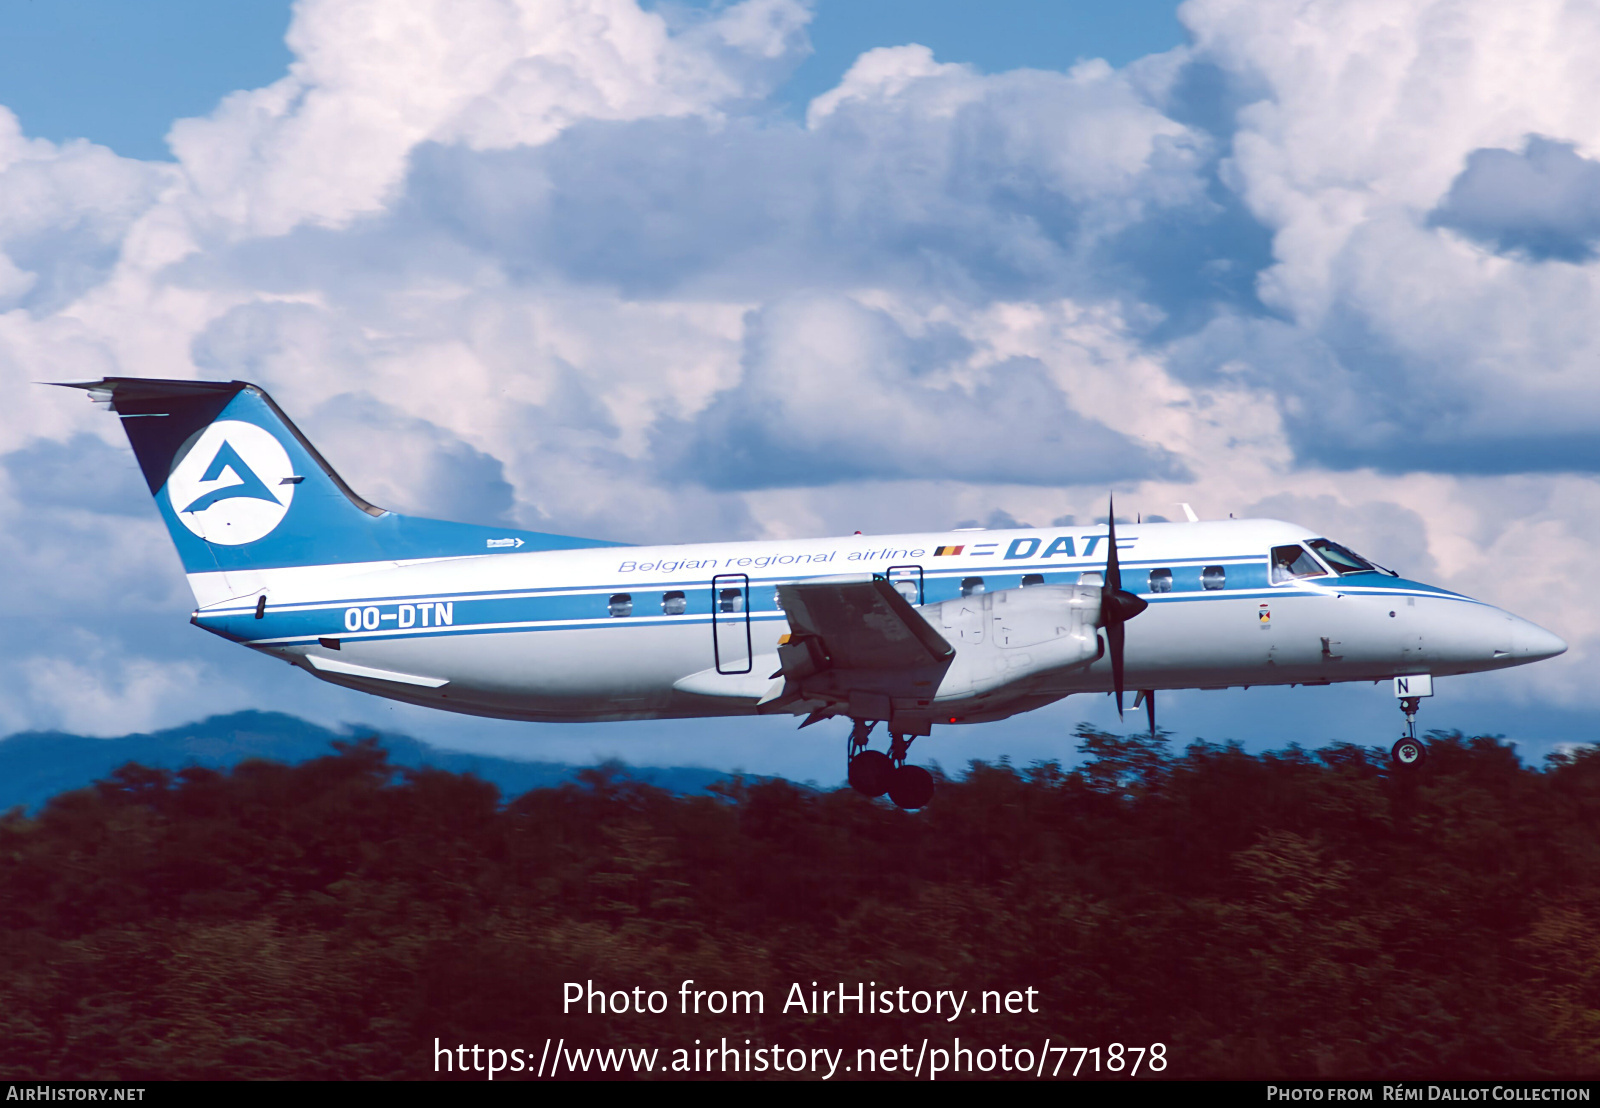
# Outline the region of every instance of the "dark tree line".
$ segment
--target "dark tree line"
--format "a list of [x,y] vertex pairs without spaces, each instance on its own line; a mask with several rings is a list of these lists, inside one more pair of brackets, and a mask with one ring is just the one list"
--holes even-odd
[[[536,1050],[548,1035],[578,1045],[683,1047],[695,1038],[855,1048],[929,1038],[983,1043],[1166,1044],[1171,1076],[1592,1076],[1600,1063],[1600,754],[1563,755],[1534,771],[1496,740],[1435,734],[1424,771],[1394,774],[1381,753],[1352,745],[1261,754],[1200,742],[1175,755],[1162,743],[1083,730],[1079,769],[975,764],[920,813],[779,781],[737,781],[716,795],[674,796],[606,769],[502,803],[494,788],[471,776],[392,768],[374,742],[339,744],[336,754],[295,766],[249,761],[226,773],[125,766],[92,788],[58,796],[34,819],[15,811],[0,820],[0,1072],[11,1078],[427,1077],[435,1041]],[[998,1019],[779,1013],[790,984],[1039,991],[1038,1011]],[[562,1015],[563,982],[676,991],[690,977],[703,989],[762,989],[768,1004],[762,1016]]]

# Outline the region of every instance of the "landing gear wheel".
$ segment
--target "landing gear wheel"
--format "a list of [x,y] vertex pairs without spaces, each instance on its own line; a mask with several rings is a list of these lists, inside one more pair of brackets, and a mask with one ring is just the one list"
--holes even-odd
[[1403,737],[1393,745],[1391,754],[1394,765],[1402,769],[1411,770],[1419,767],[1426,761],[1426,750],[1421,741],[1412,737]]
[[893,769],[889,777],[887,790],[892,801],[899,808],[910,810],[920,809],[930,803],[935,790],[934,780],[928,770],[920,766],[903,765]]
[[870,798],[880,797],[890,790],[892,777],[897,772],[888,755],[880,751],[864,750],[850,759],[848,766],[848,780],[851,787],[861,794]]

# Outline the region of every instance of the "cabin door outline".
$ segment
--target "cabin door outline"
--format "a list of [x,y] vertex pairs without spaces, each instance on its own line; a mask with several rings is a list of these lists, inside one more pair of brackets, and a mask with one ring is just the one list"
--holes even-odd
[[715,669],[720,674],[746,674],[752,671],[753,657],[750,623],[749,579],[747,574],[720,574],[713,577],[711,592],[711,610]]

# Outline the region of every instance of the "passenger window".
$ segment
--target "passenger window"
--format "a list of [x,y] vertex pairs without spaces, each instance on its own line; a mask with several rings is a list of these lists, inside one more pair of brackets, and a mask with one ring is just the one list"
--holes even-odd
[[967,597],[983,593],[985,589],[984,579],[980,577],[970,577],[961,579],[960,588],[961,597]]
[[611,595],[608,606],[609,614],[613,617],[627,617],[632,615],[633,605],[631,594],[624,593]]
[[1043,585],[1045,584],[1045,579],[1043,574],[1034,573],[1024,575],[1021,582],[1022,587],[1029,587]]
[[718,598],[718,611],[732,613],[744,611],[744,591],[740,588],[724,588],[719,591]]
[[1214,566],[1208,566],[1203,569],[1201,576],[1202,587],[1206,590],[1222,590],[1225,586],[1225,568],[1219,565]]
[[1271,558],[1272,563],[1270,580],[1274,585],[1300,578],[1326,575],[1326,570],[1300,545],[1287,545],[1273,548]]
[[889,582],[911,606],[918,606],[924,603],[924,575],[922,567],[916,564],[889,566],[885,575]]
[[685,593],[681,591],[669,591],[662,594],[662,610],[664,615],[680,615],[685,614],[687,607]]
[[1173,585],[1173,575],[1170,568],[1160,568],[1149,571],[1149,592],[1154,593],[1168,593],[1172,591]]

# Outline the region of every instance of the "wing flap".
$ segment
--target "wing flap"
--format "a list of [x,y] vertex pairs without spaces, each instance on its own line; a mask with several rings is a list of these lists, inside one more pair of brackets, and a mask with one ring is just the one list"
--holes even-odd
[[777,587],[793,637],[819,639],[833,668],[848,670],[912,670],[945,663],[955,656],[953,647],[885,580],[867,574],[816,579]]

